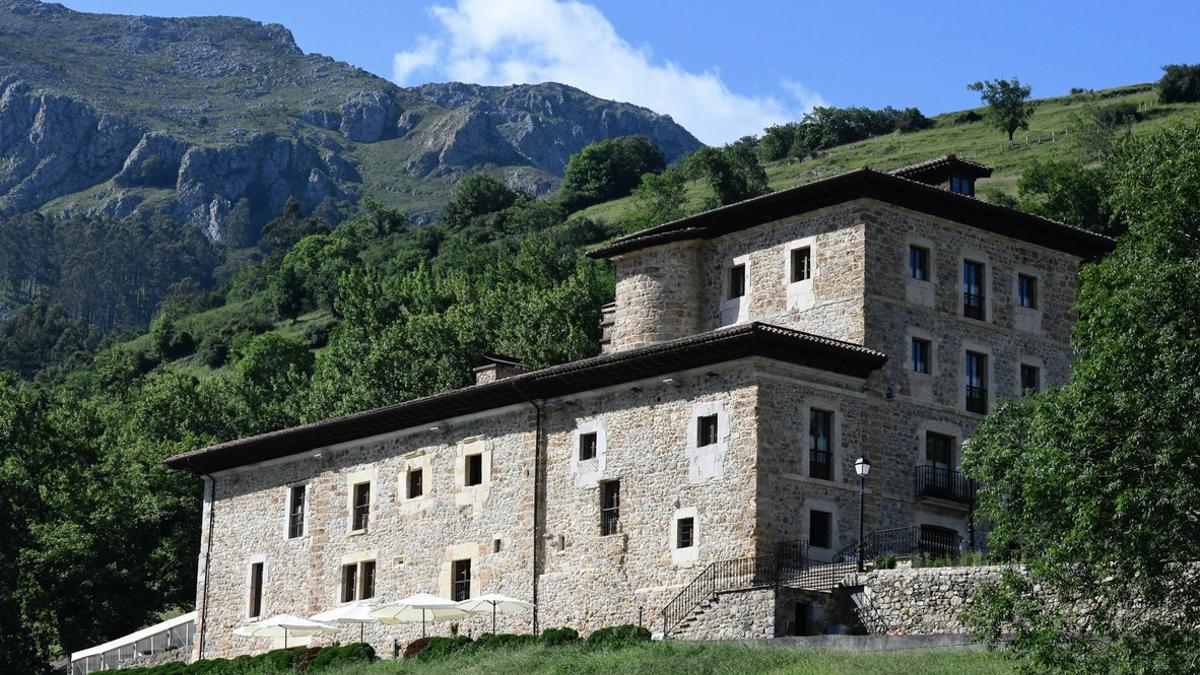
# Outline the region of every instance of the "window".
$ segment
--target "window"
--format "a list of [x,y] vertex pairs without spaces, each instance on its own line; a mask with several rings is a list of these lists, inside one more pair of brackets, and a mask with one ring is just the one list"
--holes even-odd
[[302,536],[304,532],[305,510],[306,490],[306,486],[301,485],[299,486],[294,486],[290,488],[288,516],[288,538],[297,538]]
[[375,576],[376,564],[374,560],[361,563],[361,591],[359,595],[360,600],[372,599],[375,595]]
[[945,488],[949,487],[954,467],[954,438],[950,436],[931,432],[927,432],[925,457],[929,467],[930,479],[935,487]]
[[375,596],[376,561],[364,561],[362,562],[342,565],[341,602],[371,599]]
[[914,337],[912,340],[912,368],[914,373],[926,374],[930,374],[930,341]]
[[419,497],[423,495],[423,469],[419,468],[409,470],[407,481],[407,497],[411,499]]
[[620,481],[608,481],[600,484],[601,492],[601,534],[605,536],[618,533],[620,528],[619,521],[620,499]]
[[250,593],[248,611],[249,618],[256,618],[262,615],[263,578],[264,574],[264,563],[259,562],[251,564],[250,577]]
[[1029,275],[1018,274],[1018,301],[1020,306],[1031,309],[1037,309],[1037,278]]
[[739,298],[745,295],[745,289],[746,277],[744,264],[734,265],[730,270],[729,277],[729,299],[734,299]]
[[370,482],[355,484],[353,490],[353,501],[352,530],[355,531],[365,530],[368,526],[370,505]]
[[987,356],[983,354],[967,351],[965,358],[964,380],[966,397],[966,409],[970,412],[986,414],[987,410],[987,383],[986,379],[987,367]]
[[474,486],[481,485],[483,481],[482,454],[474,454],[465,456],[465,486]]
[[811,261],[811,247],[806,246],[799,248],[793,249],[791,253],[791,282],[794,283],[811,279],[812,274]]
[[974,187],[972,181],[968,179],[956,176],[952,176],[950,182],[951,191],[960,194],[971,196],[974,194]]
[[810,477],[828,480],[833,478],[832,446],[833,412],[818,410],[811,410],[809,423],[810,441]]
[[697,447],[704,447],[717,443],[718,429],[718,416],[714,413],[713,415],[701,416],[697,418]]
[[594,459],[597,455],[597,432],[579,434],[579,461]]
[[811,510],[809,521],[809,543],[811,547],[822,548],[832,548],[832,514],[828,512],[815,510]]
[[966,260],[963,267],[963,315],[968,318],[979,320],[985,320],[984,289],[984,283],[985,271],[983,263]]
[[686,518],[681,518],[676,521],[677,532],[676,543],[676,548],[691,548],[694,544],[694,518],[688,517]]
[[1036,366],[1022,363],[1020,366],[1020,386],[1022,394],[1037,393],[1040,389],[1040,369]]
[[928,281],[930,276],[929,267],[929,249],[913,245],[909,249],[909,274],[911,278],[922,281]]
[[470,599],[471,570],[471,560],[467,559],[452,562],[452,600],[458,602]]

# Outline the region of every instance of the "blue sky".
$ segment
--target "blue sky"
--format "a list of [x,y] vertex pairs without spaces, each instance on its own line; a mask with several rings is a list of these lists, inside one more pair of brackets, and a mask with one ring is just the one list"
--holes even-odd
[[846,2],[657,0],[598,0],[570,3],[551,0],[345,0],[341,3],[270,0],[187,0],[64,0],[67,6],[82,11],[168,15],[229,14],[288,25],[302,49],[344,60],[401,84],[458,79],[494,84],[555,79],[603,96],[640,104],[671,115],[707,143],[724,142],[776,122],[799,118],[812,104],[918,107],[929,114],[978,105],[976,96],[964,88],[968,81],[1015,76],[1032,84],[1037,97],[1065,94],[1071,87],[1099,88],[1158,79],[1161,64],[1200,62],[1200,3],[1195,0],[1059,2],[907,0]]

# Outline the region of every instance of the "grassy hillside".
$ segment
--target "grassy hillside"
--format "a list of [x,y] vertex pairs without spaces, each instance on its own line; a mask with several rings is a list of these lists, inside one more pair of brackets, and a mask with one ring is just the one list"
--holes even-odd
[[[994,167],[995,175],[978,183],[978,190],[981,197],[994,188],[1015,196],[1017,181],[1023,169],[1035,160],[1065,160],[1079,157],[1079,151],[1070,134],[1072,118],[1080,109],[1080,100],[1067,96],[1037,100],[1028,132],[1019,132],[1014,146],[1008,147],[1004,134],[982,121],[959,123],[955,119],[969,111],[957,111],[934,116],[935,126],[926,130],[904,134],[896,133],[833,148],[817,159],[785,160],[766,166],[772,190],[784,189],[866,165],[881,170],[889,170],[952,153]],[[1200,114],[1200,103],[1182,104],[1162,104],[1157,101],[1157,91],[1151,83],[1098,91],[1103,104],[1130,103],[1138,106],[1143,119],[1133,126],[1133,134],[1145,134],[1172,122]],[[629,197],[589,207],[575,215],[611,222],[619,221],[633,206]],[[689,211],[696,211],[711,192],[704,184],[694,182],[688,186]],[[983,114],[984,108],[975,108],[975,112]]]
[[658,642],[641,646],[612,650],[590,651],[583,647],[533,647],[476,654],[456,654],[427,663],[408,661],[382,661],[366,666],[352,666],[324,672],[334,675],[383,675],[406,673],[417,675],[464,675],[500,673],[560,673],[564,674],[611,673],[641,673],[694,675],[711,674],[778,673],[879,675],[900,673],[945,674],[996,674],[1017,672],[1017,664],[1002,654],[977,651],[924,651],[877,653],[860,653],[790,649],[767,646],[750,647],[702,643]]

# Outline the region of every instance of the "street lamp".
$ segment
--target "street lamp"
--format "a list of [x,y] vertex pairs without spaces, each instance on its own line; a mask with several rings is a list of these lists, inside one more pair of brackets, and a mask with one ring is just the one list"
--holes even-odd
[[857,572],[864,572],[864,509],[865,487],[865,479],[869,473],[872,463],[864,456],[855,461],[855,470],[860,479],[859,510],[859,532],[857,550]]

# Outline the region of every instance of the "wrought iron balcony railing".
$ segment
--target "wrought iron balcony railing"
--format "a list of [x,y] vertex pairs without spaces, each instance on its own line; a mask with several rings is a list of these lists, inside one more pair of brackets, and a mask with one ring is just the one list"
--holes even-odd
[[914,471],[915,485],[915,496],[920,497],[928,497],[948,500],[965,504],[969,504],[974,501],[977,484],[975,480],[968,477],[961,472],[951,470],[944,465],[916,466]]

